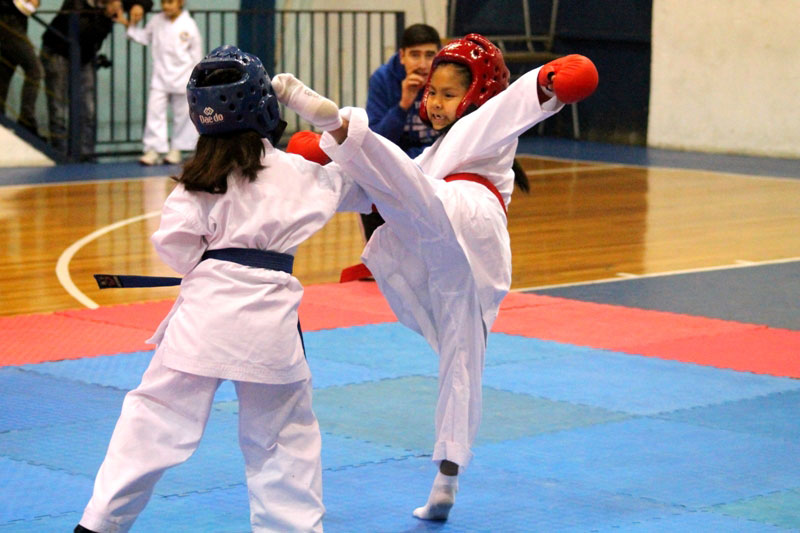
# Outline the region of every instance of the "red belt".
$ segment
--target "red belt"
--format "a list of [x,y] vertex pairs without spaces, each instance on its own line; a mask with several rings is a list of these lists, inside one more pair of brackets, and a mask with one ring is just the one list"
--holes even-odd
[[505,204],[501,195],[497,188],[486,178],[477,174],[471,173],[457,173],[445,177],[444,181],[448,182],[461,180],[468,181],[480,184],[488,188],[498,200],[507,217],[507,212]]

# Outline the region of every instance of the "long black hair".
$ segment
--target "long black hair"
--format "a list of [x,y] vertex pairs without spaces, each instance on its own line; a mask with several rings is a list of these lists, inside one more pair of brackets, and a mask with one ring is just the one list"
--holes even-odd
[[[265,168],[262,162],[265,148],[260,135],[251,129],[242,131],[215,135],[201,135],[198,140],[195,153],[184,165],[181,174],[173,179],[183,185],[187,190],[223,194],[227,191],[227,179],[232,172],[237,171],[250,182],[255,181],[259,172]],[[217,69],[206,76],[202,86],[221,85],[238,81],[241,77],[241,73],[234,69]]]

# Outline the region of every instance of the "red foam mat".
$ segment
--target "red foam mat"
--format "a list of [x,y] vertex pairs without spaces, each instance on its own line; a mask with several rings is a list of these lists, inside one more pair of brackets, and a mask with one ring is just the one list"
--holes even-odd
[[[650,356],[744,371],[800,378],[800,332],[658,311],[650,311],[529,294],[510,293],[504,301],[493,331],[639,355]],[[0,318],[0,366],[146,350],[154,348],[144,343],[171,307],[172,300],[34,315]],[[300,319],[305,331],[397,321],[374,282],[352,282],[347,283],[308,286],[300,309]]]
[[155,330],[163,318],[167,315],[175,300],[170,299],[160,301],[102,307],[97,309],[83,309],[66,311],[58,313],[62,315],[83,320],[119,325],[136,328],[151,332]]
[[355,281],[347,283],[314,285],[305,288],[304,296],[299,309],[300,320],[304,331],[309,331],[397,321],[395,316],[374,282],[366,282]]
[[506,298],[494,326],[493,331],[614,351],[771,375],[800,378],[800,332],[757,325],[666,312],[645,310],[531,294],[511,293]]
[[716,335],[682,339],[638,346],[634,344],[622,350],[628,353],[642,354],[704,365],[778,376],[800,378],[800,332],[766,327],[744,327],[740,330]]
[[[96,309],[80,309],[52,313],[0,318],[0,366],[14,365],[147,350],[151,350],[154,346],[145,343],[172,306],[172,299],[152,302],[109,306]],[[305,290],[305,296],[299,309],[301,324],[306,331],[397,321],[374,282],[353,282],[351,283],[309,286]]]
[[150,336],[150,331],[137,328],[79,318],[60,313],[27,315],[0,319],[0,366],[33,363],[98,355],[140,351],[153,348],[143,342]]
[[744,325],[734,322],[656,311],[651,311],[604,304],[600,304],[539,295],[512,293],[506,298],[493,328],[495,331],[619,351],[633,344],[638,345],[740,330]]

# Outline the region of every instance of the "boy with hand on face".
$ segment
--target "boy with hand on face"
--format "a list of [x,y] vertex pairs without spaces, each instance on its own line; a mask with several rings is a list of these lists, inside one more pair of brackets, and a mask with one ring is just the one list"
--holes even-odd
[[419,108],[423,90],[430,70],[433,59],[438,51],[441,43],[439,35],[435,28],[422,24],[413,24],[404,31],[400,48],[387,62],[376,70],[370,78],[366,108],[370,129],[398,145],[412,158],[420,154],[424,148],[432,144],[438,134],[431,127],[423,123],[419,116]]

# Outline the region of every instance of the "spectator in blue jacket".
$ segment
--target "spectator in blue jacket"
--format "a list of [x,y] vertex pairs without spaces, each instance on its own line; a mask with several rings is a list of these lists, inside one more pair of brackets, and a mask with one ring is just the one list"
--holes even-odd
[[440,47],[441,42],[437,30],[429,25],[415,24],[406,28],[403,34],[400,48],[391,58],[371,75],[366,108],[370,129],[397,144],[412,158],[420,154],[424,148],[432,144],[436,136],[435,130],[422,122],[419,116],[419,109],[422,93],[434,58]]
[[[417,156],[435,141],[438,132],[421,121],[419,114],[419,108],[423,91],[433,60],[441,45],[440,37],[436,29],[424,24],[414,24],[405,29],[398,51],[384,64],[377,69],[370,77],[366,108],[370,129],[395,143],[412,158]],[[361,215],[366,239],[368,241],[372,233],[384,221],[376,212],[368,215]]]

